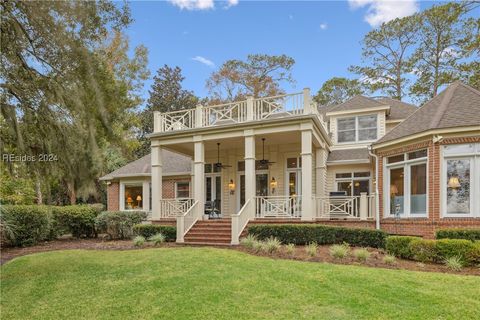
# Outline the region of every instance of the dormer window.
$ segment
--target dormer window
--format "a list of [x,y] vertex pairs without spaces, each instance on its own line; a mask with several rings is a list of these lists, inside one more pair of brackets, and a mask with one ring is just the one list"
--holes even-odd
[[374,115],[357,116],[353,117],[337,118],[337,142],[340,143],[356,142],[367,141],[375,141],[377,138],[377,115],[373,114]]

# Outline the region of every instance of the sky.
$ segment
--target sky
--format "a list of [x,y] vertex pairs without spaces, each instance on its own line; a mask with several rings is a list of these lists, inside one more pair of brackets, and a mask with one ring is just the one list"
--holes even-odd
[[[429,7],[438,2],[409,0],[394,1],[376,0],[324,1],[260,1],[230,0],[219,2],[211,0],[172,0],[168,1],[137,1],[129,3],[134,21],[127,31],[132,47],[142,44],[149,49],[149,67],[152,77],[163,64],[180,67],[185,78],[183,85],[185,89],[192,90],[197,96],[204,97],[209,94],[205,86],[206,79],[225,61],[231,59],[245,59],[248,54],[257,53],[275,55],[285,54],[295,59],[292,75],[297,82],[293,85],[282,85],[283,89],[288,92],[297,92],[307,87],[311,88],[312,94],[317,92],[323,82],[335,76],[354,77],[348,71],[348,66],[361,63],[361,41],[366,33],[383,22],[399,17],[409,15]],[[145,83],[143,94],[144,98],[148,98],[148,91],[152,83],[152,78]]]

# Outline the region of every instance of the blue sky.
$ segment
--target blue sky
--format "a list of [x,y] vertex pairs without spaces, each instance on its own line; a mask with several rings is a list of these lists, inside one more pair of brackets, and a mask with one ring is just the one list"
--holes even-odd
[[[347,70],[349,65],[361,63],[361,47],[360,42],[365,34],[381,22],[400,16],[404,16],[431,6],[436,2],[420,2],[413,0],[393,1],[367,0],[333,1],[246,1],[231,0],[222,2],[214,2],[210,0],[173,0],[169,1],[139,1],[131,3],[132,15],[135,21],[127,30],[132,46],[143,44],[149,49],[149,68],[153,76],[158,68],[165,64],[182,68],[185,79],[183,84],[186,89],[193,90],[196,95],[203,97],[208,95],[204,82],[214,70],[228,59],[244,59],[249,53],[286,54],[294,58],[296,62],[293,69],[293,76],[296,81],[295,86],[283,85],[284,89],[289,92],[300,90],[305,87],[310,87],[313,93],[317,91],[323,82],[334,76],[353,76]],[[146,99],[152,83],[151,79],[146,82],[143,94]]]

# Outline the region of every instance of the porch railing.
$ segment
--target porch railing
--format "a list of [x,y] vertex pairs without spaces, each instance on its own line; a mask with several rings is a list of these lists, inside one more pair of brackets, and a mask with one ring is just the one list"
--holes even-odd
[[304,95],[301,93],[295,93],[293,94],[281,95],[256,99],[254,101],[254,120],[260,120],[282,115],[286,116],[291,115],[298,115],[304,113]]
[[255,198],[256,206],[256,218],[297,218],[301,217],[301,197],[285,196],[272,196],[264,197],[260,196]]
[[195,128],[196,120],[196,114],[195,109],[189,109],[183,110],[163,113],[157,112],[154,113],[154,132],[163,132],[183,130],[188,129]]
[[376,204],[375,195],[367,195],[367,193],[363,193],[359,196],[340,196],[318,197],[314,198],[316,211],[317,211],[317,217],[322,218],[359,218],[360,220],[364,220],[375,217]]
[[198,205],[199,201],[195,201],[191,207],[185,212],[177,216],[177,237],[176,242],[183,243],[184,241],[184,237],[186,234],[201,217],[202,213]]
[[194,199],[187,198],[185,199],[160,199],[160,214],[161,218],[176,218],[178,215],[183,214],[188,211],[188,209],[194,204]]
[[244,229],[247,225],[249,221],[255,218],[254,202],[252,199],[248,199],[242,207],[238,213],[231,216],[231,244],[236,245],[234,244],[239,244],[239,239]]
[[247,101],[240,101],[238,102],[219,105],[203,107],[202,112],[203,126],[207,127],[217,125],[224,123],[239,123],[243,122],[247,120]]

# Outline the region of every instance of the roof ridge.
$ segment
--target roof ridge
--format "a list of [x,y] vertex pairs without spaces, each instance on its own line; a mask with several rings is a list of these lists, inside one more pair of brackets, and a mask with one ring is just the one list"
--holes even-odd
[[468,89],[476,94],[480,95],[480,90],[478,90],[475,88],[471,86],[466,84],[459,80],[456,81],[457,83],[463,87],[467,88]]
[[[458,88],[459,82],[460,81],[457,81],[453,83],[445,90],[445,95],[442,100],[439,107],[438,107],[437,111],[432,118],[430,123],[429,125],[429,129],[437,127],[444,115],[456,89]],[[434,99],[430,100],[431,101]]]

